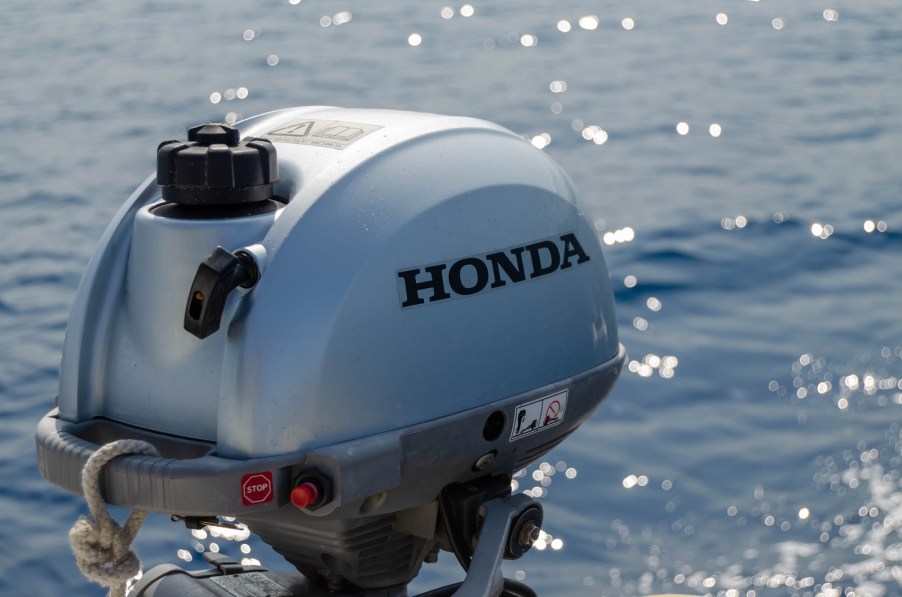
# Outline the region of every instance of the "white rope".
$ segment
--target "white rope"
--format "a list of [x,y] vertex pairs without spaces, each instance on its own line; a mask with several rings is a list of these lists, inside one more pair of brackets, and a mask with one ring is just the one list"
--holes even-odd
[[130,545],[147,515],[144,511],[132,510],[122,527],[109,515],[100,490],[100,478],[103,467],[116,457],[128,454],[141,454],[159,456],[159,452],[151,444],[138,440],[119,440],[102,446],[90,457],[82,472],[82,487],[91,515],[79,518],[70,531],[69,538],[78,566],[87,578],[109,588],[108,597],[124,597],[127,581],[140,572],[140,561]]

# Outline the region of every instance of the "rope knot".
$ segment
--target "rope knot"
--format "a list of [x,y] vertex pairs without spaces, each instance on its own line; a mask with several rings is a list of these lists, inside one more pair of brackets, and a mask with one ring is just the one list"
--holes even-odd
[[84,575],[91,580],[107,586],[124,583],[140,571],[140,562],[136,554],[130,547],[131,539],[120,525],[114,521],[112,528],[105,528],[97,524],[93,517],[81,517],[69,532],[70,543],[75,554],[77,563]]
[[100,491],[100,477],[103,467],[116,457],[128,454],[139,454],[159,456],[159,452],[151,444],[138,440],[119,440],[103,446],[91,455],[82,472],[82,487],[91,515],[80,517],[70,531],[69,538],[79,568],[88,579],[110,588],[109,597],[124,597],[126,582],[140,572],[141,565],[137,555],[130,546],[148,513],[136,509],[131,512],[123,525],[119,525],[109,514]]

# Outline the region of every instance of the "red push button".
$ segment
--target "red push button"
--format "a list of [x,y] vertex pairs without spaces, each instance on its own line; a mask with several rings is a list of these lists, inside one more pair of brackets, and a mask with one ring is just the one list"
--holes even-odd
[[320,496],[320,491],[316,484],[310,481],[304,481],[297,486],[291,491],[290,498],[293,505],[300,509],[307,508],[316,502]]

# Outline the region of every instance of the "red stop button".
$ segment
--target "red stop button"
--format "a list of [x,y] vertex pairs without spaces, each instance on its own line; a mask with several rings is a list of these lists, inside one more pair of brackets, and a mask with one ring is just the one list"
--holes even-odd
[[304,481],[292,490],[290,497],[293,504],[300,509],[304,509],[314,504],[319,500],[320,494],[319,489],[315,483],[311,481]]
[[257,473],[253,473],[243,476],[241,482],[242,502],[245,506],[261,504],[271,502],[274,494],[272,474],[268,471]]

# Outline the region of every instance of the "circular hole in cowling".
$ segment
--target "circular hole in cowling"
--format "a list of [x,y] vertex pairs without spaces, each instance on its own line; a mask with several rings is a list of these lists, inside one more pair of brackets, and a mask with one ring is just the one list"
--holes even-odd
[[495,441],[500,437],[504,429],[506,422],[506,418],[503,412],[498,409],[490,414],[486,420],[483,430],[483,436],[486,441]]

